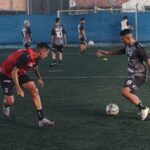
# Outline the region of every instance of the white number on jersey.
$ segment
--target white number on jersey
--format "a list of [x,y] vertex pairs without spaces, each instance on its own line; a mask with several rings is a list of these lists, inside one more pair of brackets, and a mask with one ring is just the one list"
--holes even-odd
[[57,31],[56,30],[56,34],[57,38],[62,38],[63,34],[61,30]]

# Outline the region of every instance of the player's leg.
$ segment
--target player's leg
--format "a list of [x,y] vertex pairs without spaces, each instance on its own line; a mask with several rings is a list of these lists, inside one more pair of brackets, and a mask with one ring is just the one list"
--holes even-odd
[[3,106],[3,112],[4,116],[8,118],[9,116],[10,118],[10,108],[14,103],[14,96],[12,95],[13,96],[9,96],[5,95],[4,97]]
[[58,51],[59,59],[59,64],[61,64],[63,59],[63,46],[62,45],[58,47]]
[[52,62],[51,66],[56,66],[57,62],[56,64],[56,56],[57,46],[55,45],[53,45],[52,50],[52,54],[51,52],[52,56]]
[[82,38],[80,38],[80,54],[83,54],[84,52],[85,47],[84,44],[84,39]]
[[55,123],[45,118],[43,111],[42,104],[38,89],[37,88],[35,84],[29,77],[30,76],[25,75],[21,75],[23,76],[20,76],[19,81],[23,88],[25,89],[31,94],[35,108],[36,109],[39,121],[39,127],[46,126],[51,126],[55,124]]
[[2,74],[0,74],[0,79],[1,85],[3,92],[4,96],[3,107],[3,115],[4,113],[5,117],[9,117],[10,115],[10,107],[14,104],[14,100],[13,91],[14,84],[12,80],[12,79],[9,78]]
[[80,47],[80,54],[84,54],[86,52],[87,46],[86,40],[85,42],[82,38],[81,40]]
[[129,79],[126,81],[124,86],[121,91],[122,95],[126,98],[132,103],[138,107],[141,112],[141,120],[145,120],[147,117],[149,112],[149,108],[143,105],[141,100],[140,99],[136,94],[135,96],[135,92],[145,81],[145,79],[143,78],[136,77],[133,79]]

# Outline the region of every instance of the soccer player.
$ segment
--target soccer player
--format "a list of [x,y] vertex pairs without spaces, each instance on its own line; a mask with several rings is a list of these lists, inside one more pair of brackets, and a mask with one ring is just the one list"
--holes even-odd
[[141,120],[145,120],[147,117],[149,113],[149,108],[142,104],[142,102],[139,97],[135,94],[135,91],[144,83],[146,79],[147,71],[144,61],[147,62],[147,63],[150,68],[150,58],[147,53],[146,51],[140,43],[135,40],[132,33],[130,29],[126,29],[122,31],[121,30],[120,34],[122,42],[126,45],[125,46],[123,49],[116,51],[107,51],[101,50],[97,51],[97,56],[114,55],[121,55],[126,54],[128,59],[128,74],[129,74],[128,78],[125,82],[123,87],[121,91],[122,95],[132,103],[140,110]]
[[80,20],[80,24],[78,26],[78,34],[80,41],[80,54],[84,54],[86,52],[87,46],[87,39],[85,29],[85,20],[86,22],[85,18],[81,18]]
[[129,16],[124,16],[123,20],[121,22],[121,30],[130,29],[135,29],[129,24],[128,17]]
[[24,97],[24,93],[23,89],[25,89],[31,94],[35,108],[37,112],[38,119],[39,119],[38,123],[39,127],[47,126],[51,126],[55,124],[55,123],[45,118],[44,116],[41,99],[39,93],[39,92],[34,82],[28,75],[28,70],[32,69],[36,76],[38,81],[39,86],[43,86],[44,84],[42,79],[38,68],[38,64],[39,60],[43,60],[44,59],[48,56],[49,50],[49,46],[45,43],[39,43],[35,49],[30,49],[32,48],[18,50],[14,52],[9,56],[6,59],[1,65],[0,68],[0,81],[1,85],[4,95],[3,109],[3,113],[5,117],[9,117],[10,115],[10,108],[14,103],[14,96],[13,91],[14,85],[19,96]]
[[22,30],[23,44],[26,49],[30,47],[31,46],[32,38],[32,34],[30,26],[30,21],[29,20],[25,20],[24,22],[24,26]]
[[61,25],[61,21],[60,18],[56,18],[55,23],[55,25],[52,29],[51,33],[51,37],[52,53],[52,57],[53,61],[51,65],[51,66],[55,66],[57,65],[56,58],[56,52],[58,52],[59,58],[59,64],[61,64],[63,59],[63,51],[65,46],[66,48],[67,42],[66,37],[66,33],[65,28]]

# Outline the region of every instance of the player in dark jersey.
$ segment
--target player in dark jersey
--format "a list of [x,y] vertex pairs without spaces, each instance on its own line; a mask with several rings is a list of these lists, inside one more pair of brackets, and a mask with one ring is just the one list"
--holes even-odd
[[87,41],[85,29],[85,18],[81,18],[80,20],[80,24],[78,26],[78,34],[80,41],[80,54],[84,54],[86,52],[87,46]]
[[29,48],[31,46],[32,38],[32,34],[30,26],[30,22],[27,20],[25,20],[24,23],[24,28],[23,26],[22,30],[23,44],[25,48]]
[[149,108],[143,105],[142,102],[136,94],[135,96],[135,91],[144,83],[146,79],[147,71],[144,61],[147,62],[147,63],[150,68],[150,58],[146,51],[140,43],[135,40],[132,33],[130,29],[126,29],[122,31],[121,30],[120,34],[122,41],[125,45],[126,46],[122,49],[117,51],[105,51],[101,50],[97,51],[97,55],[99,56],[108,55],[121,55],[126,54],[128,59],[128,73],[129,75],[127,80],[126,80],[124,85],[121,91],[123,96],[128,99],[128,100],[139,108],[141,117],[141,120],[145,120],[147,117],[149,113]]
[[39,127],[55,125],[53,124],[55,123],[45,118],[43,112],[41,99],[37,88],[34,82],[28,75],[28,70],[32,69],[36,76],[38,80],[39,85],[42,86],[44,85],[43,81],[40,74],[38,67],[38,61],[44,59],[48,56],[49,50],[49,46],[45,43],[41,43],[37,45],[36,49],[33,49],[29,48],[26,50],[24,49],[18,50],[14,52],[9,56],[6,59],[1,65],[0,68],[0,81],[1,85],[4,95],[3,112],[6,117],[10,117],[10,108],[14,103],[14,96],[13,91],[14,85],[19,96],[24,97],[24,93],[23,89],[25,89],[29,92],[30,92],[36,109],[39,121],[38,123]]
[[55,66],[57,64],[56,59],[56,52],[58,52],[59,58],[59,64],[63,63],[62,62],[63,56],[63,50],[65,46],[66,48],[67,43],[66,36],[66,32],[64,28],[61,24],[61,22],[60,18],[56,18],[56,23],[54,27],[52,29],[51,33],[51,37],[52,53],[52,57],[53,61],[51,65],[51,66]]

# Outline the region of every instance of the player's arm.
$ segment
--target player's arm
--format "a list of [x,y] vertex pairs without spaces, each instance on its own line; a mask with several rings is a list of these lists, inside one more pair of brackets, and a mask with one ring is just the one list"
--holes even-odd
[[44,86],[43,80],[42,80],[41,76],[38,65],[37,65],[33,67],[33,71],[35,74],[38,80],[38,83],[41,87]]
[[134,29],[129,23],[128,21],[127,24],[127,25],[129,29]]
[[66,31],[63,27],[63,35],[64,43],[64,47],[66,47],[67,43]]
[[32,33],[30,28],[28,28],[28,31],[27,31],[32,41]]
[[18,74],[19,70],[17,67],[14,67],[11,73],[12,74],[12,78],[14,82],[17,92],[18,95],[22,97],[24,97],[24,93],[21,87],[20,86],[18,78]]
[[15,85],[18,95],[24,97],[24,93],[21,87],[20,86],[19,81],[18,77],[19,79],[18,74],[19,70],[25,66],[26,66],[30,57],[28,53],[21,55],[14,67],[11,73],[12,74],[12,78],[15,84]]
[[85,41],[87,40],[85,30],[81,30],[81,34],[82,34]]
[[143,46],[137,45],[138,54],[140,59],[145,61],[147,64],[150,69],[150,57],[145,49],[146,48],[141,47]]
[[81,26],[80,29],[80,31],[85,41],[87,40],[85,30],[84,26]]
[[120,50],[110,51],[98,50],[96,53],[97,56],[102,57],[100,56],[113,55],[121,55],[125,54],[125,48],[124,48]]
[[55,35],[55,29],[53,28],[51,32],[51,46],[53,46],[54,39]]

